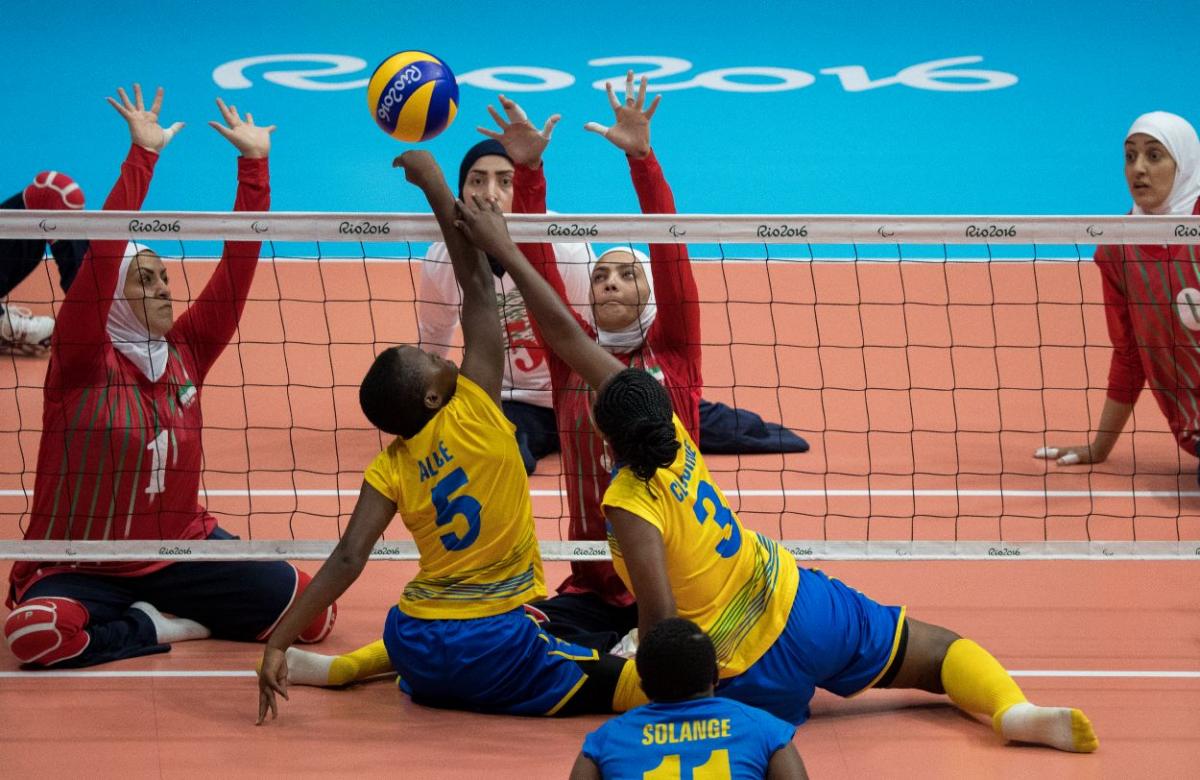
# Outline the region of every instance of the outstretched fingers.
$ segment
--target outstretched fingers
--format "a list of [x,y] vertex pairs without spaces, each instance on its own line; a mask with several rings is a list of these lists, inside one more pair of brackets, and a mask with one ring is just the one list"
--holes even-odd
[[656,95],[649,106],[644,112],[644,116],[647,120],[651,120],[658,107],[662,98],[662,95]]
[[522,108],[514,101],[502,94],[498,94],[498,99],[508,118],[509,123],[516,123],[522,121],[527,121],[528,117]]
[[609,100],[610,106],[613,110],[615,112],[619,110],[620,104],[615,95],[615,92],[611,80],[605,83],[607,95]]
[[506,130],[510,127],[510,122],[506,121],[494,107],[489,104],[487,110],[501,130]]

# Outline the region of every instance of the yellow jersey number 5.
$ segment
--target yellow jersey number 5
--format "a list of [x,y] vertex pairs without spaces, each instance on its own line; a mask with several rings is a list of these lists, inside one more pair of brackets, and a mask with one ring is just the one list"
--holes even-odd
[[438,538],[448,551],[461,551],[472,545],[479,536],[481,524],[480,514],[482,507],[478,500],[471,496],[464,494],[450,498],[452,494],[468,485],[468,476],[461,467],[448,474],[432,487],[431,496],[436,512],[435,524],[440,527],[448,525],[453,522],[456,516],[461,516],[467,521],[467,531],[461,537],[451,529]]

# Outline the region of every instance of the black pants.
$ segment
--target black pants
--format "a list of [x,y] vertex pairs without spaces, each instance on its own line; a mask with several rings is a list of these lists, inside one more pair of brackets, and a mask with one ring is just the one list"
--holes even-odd
[[[157,643],[155,630],[147,614],[129,606],[136,601],[146,601],[164,612],[199,622],[211,631],[214,638],[253,642],[275,623],[289,605],[297,586],[296,568],[284,561],[224,561],[220,562],[176,562],[154,572],[137,577],[116,577],[72,572],[50,575],[35,583],[22,595],[21,604],[38,597],[64,597],[79,601],[89,612],[87,631],[92,636],[86,650],[77,657],[55,664],[55,668],[82,667],[166,651],[170,646]],[[209,539],[230,539],[237,538],[217,527]]]
[[[36,269],[43,258],[47,241],[43,239],[0,239],[0,298],[5,297]],[[50,249],[58,268],[61,287],[64,292],[69,289],[88,247],[88,241],[62,239],[50,243]],[[24,210],[22,193],[18,193],[0,204],[0,209]]]
[[549,620],[542,626],[546,631],[561,639],[606,653],[622,639],[627,633],[638,625],[637,604],[622,607],[612,606],[593,593],[569,593],[557,595],[531,605],[546,614]]
[[553,409],[516,401],[502,401],[502,408],[506,416],[517,428],[516,437],[527,474],[534,473],[538,460],[560,450],[556,419]]

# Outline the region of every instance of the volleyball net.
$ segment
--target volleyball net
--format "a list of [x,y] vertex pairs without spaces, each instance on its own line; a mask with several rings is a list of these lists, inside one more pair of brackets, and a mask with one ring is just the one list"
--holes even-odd
[[[1149,390],[1143,393],[1116,448],[1103,464],[1066,467],[1033,456],[1038,448],[1087,444],[1097,431],[1111,357],[1099,272],[1090,261],[1095,244],[1200,244],[1200,218],[1150,217],[706,215],[510,215],[510,230],[516,241],[588,244],[590,257],[611,246],[686,243],[700,295],[704,398],[758,413],[795,431],[812,445],[808,453],[709,456],[709,469],[746,526],[780,539],[801,559],[878,558],[1159,558],[1200,560],[1200,492],[1195,455],[1182,451]],[[22,540],[31,508],[41,427],[46,358],[0,356],[0,558],[35,560],[325,558],[345,527],[367,465],[388,440],[365,421],[357,402],[358,384],[377,352],[394,344],[418,344],[423,257],[440,235],[432,216],[378,213],[169,213],[0,211],[0,238],[127,238],[146,243],[167,261],[177,315],[204,288],[225,239],[262,241],[262,259],[238,332],[203,386],[204,460],[199,499],[240,542]],[[538,533],[547,560],[605,558],[604,543],[569,541],[564,479],[557,455],[542,461],[530,481]],[[64,296],[49,265],[15,290],[10,301],[49,315]],[[376,547],[374,558],[412,560],[416,549],[398,519]],[[1185,338],[1200,326],[1200,291],[1179,290],[1174,310]],[[1190,361],[1194,341],[1177,349]],[[87,490],[86,475],[68,489]]]

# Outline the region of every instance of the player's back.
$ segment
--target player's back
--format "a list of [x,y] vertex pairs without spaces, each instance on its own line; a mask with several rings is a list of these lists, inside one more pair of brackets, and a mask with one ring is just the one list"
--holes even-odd
[[[624,509],[654,525],[662,534],[668,573],[678,615],[693,621],[712,637],[723,679],[742,673],[764,654],[782,631],[793,603],[799,581],[795,559],[774,540],[744,528],[712,478],[697,447],[677,416],[673,417],[677,440],[681,446],[671,467],[659,470],[649,483],[642,482],[627,468],[620,468],[605,495],[604,504]],[[609,538],[615,568],[628,586],[629,576],[619,544],[610,531]]]
[[791,741],[795,728],[765,712],[729,699],[705,697],[675,702],[655,702],[637,708],[607,722],[584,740],[583,753],[598,766],[604,778],[695,778],[708,777],[741,778],[764,777],[772,754]]
[[494,401],[475,383],[460,374],[454,396],[415,437],[394,440],[371,464],[364,475],[367,482],[393,500],[421,555],[418,574],[406,587],[398,605],[405,614],[420,619],[470,619],[501,614],[527,602],[545,596],[544,576],[534,527],[528,481],[511,424]]

